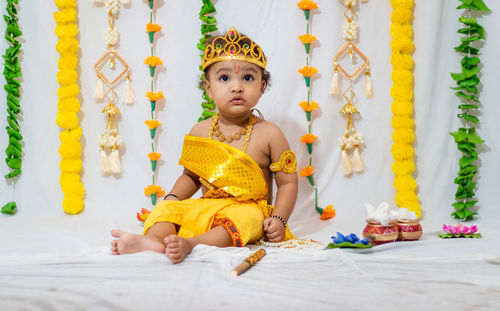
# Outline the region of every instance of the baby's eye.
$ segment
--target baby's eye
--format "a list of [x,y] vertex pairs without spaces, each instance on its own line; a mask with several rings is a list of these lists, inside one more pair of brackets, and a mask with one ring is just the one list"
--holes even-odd
[[253,81],[254,79],[252,75],[248,74],[249,75],[245,75],[243,79],[245,81]]
[[229,76],[226,75],[222,75],[219,79],[219,81],[225,82],[229,81]]

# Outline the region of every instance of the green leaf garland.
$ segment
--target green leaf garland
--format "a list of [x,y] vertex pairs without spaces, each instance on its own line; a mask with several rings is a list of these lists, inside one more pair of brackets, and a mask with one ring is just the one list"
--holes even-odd
[[[4,178],[11,179],[21,174],[22,154],[23,145],[21,143],[22,137],[17,115],[21,112],[19,100],[21,83],[17,79],[22,76],[18,57],[21,50],[21,43],[16,39],[23,34],[18,25],[17,8],[18,0],[7,0],[6,10],[7,14],[3,16],[7,25],[5,33],[5,38],[10,44],[3,55],[4,61],[4,72],[5,81],[4,88],[7,94],[6,98],[7,108],[7,122],[6,131],[9,138],[9,144],[5,150],[6,156],[5,162],[11,171]],[[7,214],[14,214],[17,208],[16,202],[12,201],[6,204],[2,207],[1,212]]]
[[475,129],[475,125],[479,124],[479,119],[475,114],[479,106],[478,88],[477,86],[480,82],[478,75],[480,71],[480,58],[476,56],[479,54],[479,48],[471,46],[474,42],[485,39],[485,32],[483,27],[477,22],[476,18],[469,17],[471,10],[476,11],[490,11],[482,0],[459,0],[462,4],[457,7],[457,9],[466,9],[467,16],[460,17],[459,21],[464,24],[464,27],[459,29],[458,33],[465,36],[460,39],[461,44],[455,48],[455,51],[465,54],[461,61],[461,72],[457,73],[451,73],[451,77],[456,82],[457,86],[452,88],[461,102],[458,108],[462,111],[456,116],[462,120],[463,126],[456,131],[450,133],[457,144],[458,150],[463,154],[459,161],[459,170],[458,175],[454,182],[457,186],[457,190],[455,194],[455,201],[452,205],[455,210],[450,214],[458,219],[465,221],[472,220],[477,213],[473,210],[478,201],[475,198],[475,191],[477,184],[474,179],[479,169],[474,164],[478,158],[477,145],[484,142],[477,133]]
[[[202,22],[201,28],[201,32],[202,36],[199,41],[197,45],[198,50],[200,50],[200,58],[203,58],[206,45],[207,39],[211,37],[211,33],[218,30],[216,25],[217,21],[213,15],[216,11],[215,7],[211,1],[212,0],[202,0],[203,3],[199,14],[199,18]],[[202,98],[203,98],[202,106],[203,110],[202,114],[198,121],[202,121],[211,117],[215,114],[215,104],[211,98],[209,98],[204,88],[200,82],[200,87],[203,92]],[[205,79],[205,75],[203,71],[200,78],[201,82]],[[201,65],[200,65],[199,68],[201,72]]]

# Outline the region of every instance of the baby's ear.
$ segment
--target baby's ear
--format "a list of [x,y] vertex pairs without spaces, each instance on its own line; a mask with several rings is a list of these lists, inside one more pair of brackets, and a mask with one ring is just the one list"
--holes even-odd
[[211,89],[209,81],[205,78],[202,83],[203,86],[207,94],[210,98],[213,98],[211,93]]

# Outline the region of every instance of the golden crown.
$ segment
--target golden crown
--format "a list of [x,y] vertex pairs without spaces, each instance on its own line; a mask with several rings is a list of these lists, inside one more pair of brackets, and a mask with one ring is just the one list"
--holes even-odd
[[212,64],[220,61],[231,60],[241,60],[256,64],[265,70],[267,60],[260,46],[256,44],[253,40],[246,36],[242,36],[233,26],[224,36],[219,36],[214,38],[211,43],[206,45],[201,65],[202,65],[202,71]]

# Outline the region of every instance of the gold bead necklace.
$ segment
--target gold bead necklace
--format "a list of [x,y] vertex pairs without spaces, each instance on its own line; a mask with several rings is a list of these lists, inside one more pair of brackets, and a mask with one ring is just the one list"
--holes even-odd
[[218,122],[219,116],[217,112],[213,118],[209,131],[208,138],[213,139],[214,134],[217,137],[218,141],[223,142],[227,141],[229,143],[239,140],[245,134],[245,139],[241,151],[245,152],[251,137],[251,133],[253,128],[253,126],[256,122],[252,112],[250,115],[248,121],[240,131],[235,134],[231,136],[226,136],[222,134],[219,128]]

